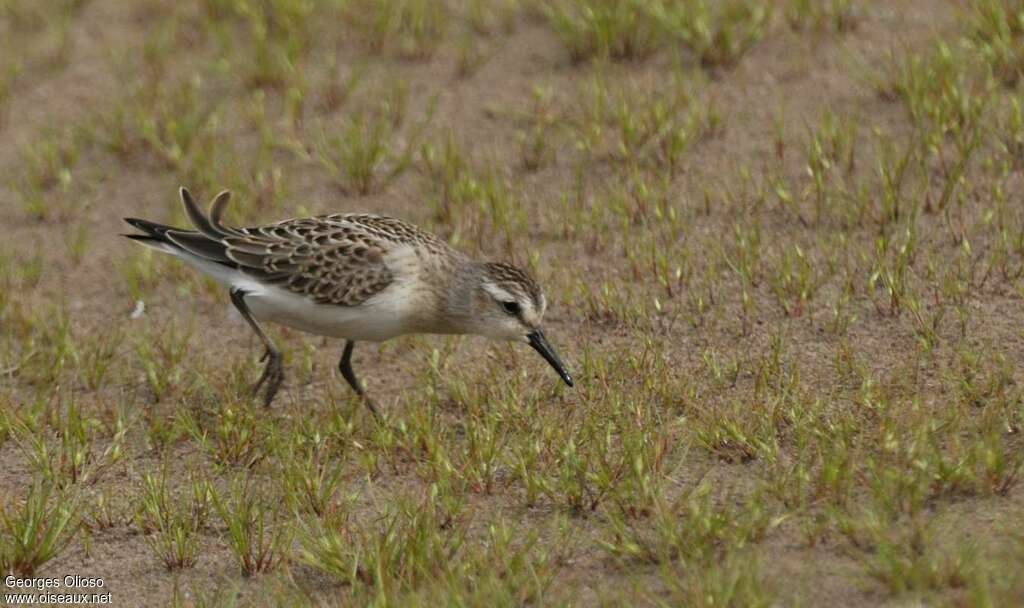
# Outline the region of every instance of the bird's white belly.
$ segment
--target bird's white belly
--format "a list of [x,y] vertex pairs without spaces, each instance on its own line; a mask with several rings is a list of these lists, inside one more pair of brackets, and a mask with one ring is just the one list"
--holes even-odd
[[307,297],[273,286],[264,286],[264,291],[250,294],[244,298],[255,318],[281,324],[313,334],[363,341],[382,341],[404,334],[404,315],[396,308],[375,304],[370,301],[358,306],[344,306],[319,304]]
[[405,298],[403,286],[393,285],[358,306],[342,306],[318,304],[310,298],[277,286],[261,283],[239,271],[211,262],[171,251],[229,288],[245,291],[245,303],[257,320],[274,322],[313,334],[362,341],[382,341],[407,333],[410,302]]

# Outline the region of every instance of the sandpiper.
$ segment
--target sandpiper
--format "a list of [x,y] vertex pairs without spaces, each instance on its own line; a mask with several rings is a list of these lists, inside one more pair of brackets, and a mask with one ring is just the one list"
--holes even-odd
[[510,264],[475,261],[434,236],[400,219],[370,214],[336,214],[286,220],[264,226],[245,228],[228,227],[221,222],[231,193],[223,191],[213,199],[207,217],[186,188],[179,189],[186,214],[197,230],[183,230],[136,218],[124,219],[143,233],[124,236],[184,260],[228,288],[232,303],[264,344],[266,366],[252,390],[255,397],[264,386],[264,404],[270,406],[284,378],[281,354],[257,321],[271,321],[314,334],[345,339],[339,368],[343,377],[377,417],[379,412],[353,372],[351,358],[356,341],[377,342],[410,333],[475,334],[494,339],[528,343],[553,367],[568,386],[574,382],[539,326],[547,306],[545,295],[530,275]]

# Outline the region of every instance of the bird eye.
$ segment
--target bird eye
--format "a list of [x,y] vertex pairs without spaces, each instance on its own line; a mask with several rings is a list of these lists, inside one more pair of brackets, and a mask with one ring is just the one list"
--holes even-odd
[[512,301],[501,302],[502,307],[507,314],[515,316],[519,315],[521,310],[520,306],[518,302]]

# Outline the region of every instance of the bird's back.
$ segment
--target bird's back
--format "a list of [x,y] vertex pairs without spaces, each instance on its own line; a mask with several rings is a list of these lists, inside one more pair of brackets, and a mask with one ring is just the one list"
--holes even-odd
[[265,226],[241,229],[239,236],[225,238],[226,256],[246,268],[252,268],[270,275],[286,272],[280,279],[281,284],[294,292],[308,295],[319,303],[351,306],[361,304],[396,281],[409,279],[411,274],[429,267],[442,266],[462,256],[437,237],[397,218],[370,214],[333,214],[308,218],[292,219]]

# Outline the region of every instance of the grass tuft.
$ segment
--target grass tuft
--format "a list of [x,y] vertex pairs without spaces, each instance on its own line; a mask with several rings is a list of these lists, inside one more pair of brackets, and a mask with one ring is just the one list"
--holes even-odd
[[290,559],[292,532],[292,525],[283,506],[275,496],[251,478],[243,475],[234,479],[226,490],[220,491],[212,490],[211,494],[214,507],[226,527],[226,541],[244,576],[249,577],[275,570]]
[[23,501],[7,495],[0,503],[0,572],[16,574],[20,576],[31,576],[43,565],[61,554],[70,544],[79,530],[77,511],[78,501],[74,494],[57,489],[52,483],[37,478],[28,489],[28,495]]

